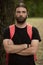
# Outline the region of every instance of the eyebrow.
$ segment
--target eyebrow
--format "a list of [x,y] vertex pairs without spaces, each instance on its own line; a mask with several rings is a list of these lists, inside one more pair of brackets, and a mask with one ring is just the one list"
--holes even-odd
[[[27,11],[22,11],[23,12],[25,13]],[[17,13],[22,12],[20,11],[16,11],[19,12]]]

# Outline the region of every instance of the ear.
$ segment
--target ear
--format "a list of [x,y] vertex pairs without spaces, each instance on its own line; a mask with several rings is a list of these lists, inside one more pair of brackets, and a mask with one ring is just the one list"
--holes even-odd
[[27,14],[27,18],[28,18],[30,14],[28,10]]
[[28,19],[28,14],[27,17]]

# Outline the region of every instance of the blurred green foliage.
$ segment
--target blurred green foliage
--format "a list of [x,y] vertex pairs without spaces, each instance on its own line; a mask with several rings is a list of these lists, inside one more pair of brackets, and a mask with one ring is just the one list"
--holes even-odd
[[43,17],[43,0],[24,0],[29,12],[29,17]]

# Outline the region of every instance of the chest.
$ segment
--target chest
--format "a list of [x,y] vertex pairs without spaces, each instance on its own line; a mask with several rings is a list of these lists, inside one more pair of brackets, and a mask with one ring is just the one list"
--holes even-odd
[[15,33],[13,37],[13,40],[15,44],[26,44],[24,43],[30,44],[31,42],[30,38],[27,32],[27,31],[26,27],[25,29],[17,29],[16,28]]

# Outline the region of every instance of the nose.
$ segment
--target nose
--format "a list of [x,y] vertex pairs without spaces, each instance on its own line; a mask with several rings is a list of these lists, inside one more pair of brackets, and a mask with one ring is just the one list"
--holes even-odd
[[22,14],[24,13],[20,12],[20,16],[24,15]]

